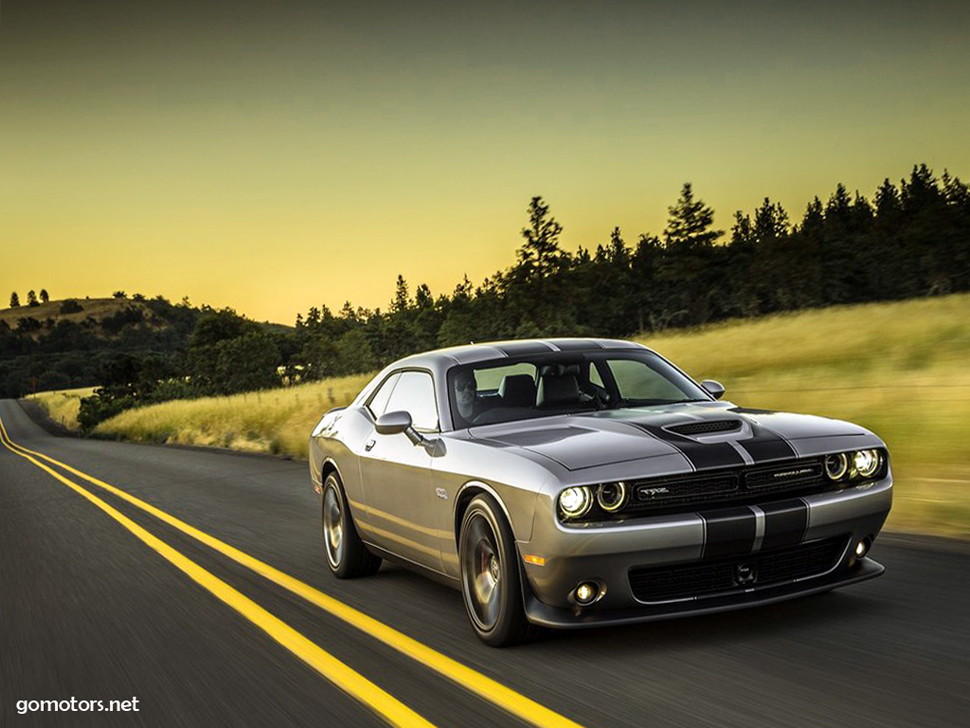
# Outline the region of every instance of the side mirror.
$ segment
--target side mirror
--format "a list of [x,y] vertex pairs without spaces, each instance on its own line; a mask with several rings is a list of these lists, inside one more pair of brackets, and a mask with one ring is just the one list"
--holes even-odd
[[409,413],[405,411],[386,412],[376,420],[376,430],[379,434],[386,435],[391,435],[403,433],[412,428],[412,419]]
[[701,387],[708,393],[716,399],[720,399],[725,393],[725,387],[720,383],[714,380],[705,379],[701,383]]
[[412,427],[412,419],[409,413],[405,411],[386,412],[377,419],[375,427],[378,434],[387,435],[393,435],[402,433],[406,435],[413,445],[423,444],[427,440]]

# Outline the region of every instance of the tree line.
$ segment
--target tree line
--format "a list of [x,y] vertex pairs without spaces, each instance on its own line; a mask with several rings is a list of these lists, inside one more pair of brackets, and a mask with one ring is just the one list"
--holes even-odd
[[604,242],[569,253],[560,247],[562,228],[541,196],[531,199],[515,263],[474,286],[465,277],[450,295],[433,296],[427,285],[419,285],[411,295],[407,282],[399,275],[395,295],[386,311],[355,308],[348,302],[335,314],[324,305],[296,318],[296,332],[302,376],[311,379],[371,370],[408,353],[472,341],[545,336],[601,336],[620,337],[807,308],[945,294],[970,289],[970,191],[967,184],[946,172],[939,178],[923,163],[897,185],[886,179],[870,199],[839,184],[826,201],[814,197],[796,222],[780,204],[767,198],[752,213],[737,211],[729,233],[715,228],[713,211],[685,182],[661,234],[642,233],[630,242],[617,227]]
[[[30,307],[37,307],[42,303],[48,303],[50,299],[49,294],[46,289],[41,289],[38,301],[38,295],[32,288],[27,295],[27,305]],[[10,308],[17,308],[21,306],[19,295],[16,291],[12,291],[10,298]]]
[[[17,397],[46,376],[40,389],[100,384],[99,392],[82,406],[82,419],[88,427],[124,408],[172,398],[231,393],[374,370],[409,353],[472,341],[549,336],[623,336],[804,308],[946,294],[970,289],[970,188],[958,178],[945,173],[939,178],[923,163],[897,185],[885,180],[871,200],[840,185],[824,200],[813,198],[796,222],[779,203],[766,198],[754,212],[736,212],[729,232],[714,228],[714,212],[685,182],[661,234],[642,233],[629,243],[618,227],[603,242],[568,253],[559,245],[563,229],[542,197],[531,198],[514,263],[473,286],[466,275],[450,294],[433,295],[426,283],[412,289],[400,274],[387,310],[356,307],[348,301],[337,313],[322,305],[297,316],[294,328],[267,328],[226,309],[199,308],[141,296],[101,324],[100,339],[80,324],[49,320],[43,336],[36,335],[41,322],[19,323],[15,331],[0,322],[0,393]],[[83,372],[78,374],[78,351],[85,351]]]

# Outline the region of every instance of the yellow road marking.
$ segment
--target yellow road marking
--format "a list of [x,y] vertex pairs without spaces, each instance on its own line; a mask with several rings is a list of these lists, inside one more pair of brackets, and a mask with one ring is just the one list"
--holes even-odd
[[26,459],[87,499],[118,522],[151,548],[223,602],[237,611],[339,688],[378,714],[393,726],[434,728],[433,724],[317,645],[250,599],[138,525],[104,501],[29,455],[16,450],[0,419],[0,441],[13,453]]
[[297,595],[456,683],[463,688],[489,701],[524,721],[540,728],[583,728],[578,724],[494,680],[435,650],[297,579],[197,529],[126,492],[48,456],[16,444],[8,436],[0,419],[0,430],[15,447],[42,458],[129,502],[280,586]]

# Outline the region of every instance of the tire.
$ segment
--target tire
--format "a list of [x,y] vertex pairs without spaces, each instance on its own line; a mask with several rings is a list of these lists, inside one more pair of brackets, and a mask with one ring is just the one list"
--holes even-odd
[[517,553],[511,530],[494,498],[487,494],[480,494],[473,499],[463,516],[459,539],[459,557],[462,593],[468,617],[478,637],[488,645],[496,647],[510,646],[531,639],[537,630],[525,617]]
[[336,473],[330,473],[324,482],[322,505],[322,525],[324,544],[328,564],[332,572],[337,578],[346,579],[372,575],[377,572],[381,564],[381,559],[370,552],[360,538],[350,513],[340,480]]

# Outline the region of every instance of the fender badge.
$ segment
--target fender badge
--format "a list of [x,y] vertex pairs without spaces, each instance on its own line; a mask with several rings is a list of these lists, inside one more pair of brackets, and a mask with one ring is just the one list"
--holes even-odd
[[447,492],[444,488],[438,487],[435,491],[437,497],[441,499],[447,500]]

